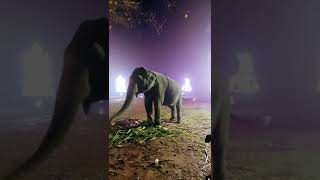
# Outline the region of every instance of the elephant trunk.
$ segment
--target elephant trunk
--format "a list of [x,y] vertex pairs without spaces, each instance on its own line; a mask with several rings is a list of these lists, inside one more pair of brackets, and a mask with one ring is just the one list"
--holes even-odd
[[138,87],[137,83],[132,81],[133,80],[130,80],[130,84],[129,84],[127,92],[125,101],[120,110],[113,115],[110,119],[111,124],[112,122],[116,117],[120,115],[128,108],[132,101],[135,95],[137,96],[138,92]]
[[62,75],[60,79],[58,90],[55,103],[54,112],[52,118],[51,123],[43,140],[36,152],[12,173],[5,177],[5,180],[11,180],[15,179],[20,178],[25,175],[39,165],[42,161],[46,159],[50,153],[54,150],[54,148],[60,144],[68,131],[72,123],[75,118],[79,106],[85,94],[86,80],[88,75],[84,66],[72,56],[66,53],[64,63]]

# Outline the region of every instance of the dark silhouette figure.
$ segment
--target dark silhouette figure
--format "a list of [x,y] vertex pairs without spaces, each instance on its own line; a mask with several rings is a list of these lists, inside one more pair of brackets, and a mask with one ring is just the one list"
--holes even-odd
[[47,159],[48,155],[62,142],[71,125],[77,113],[79,104],[83,103],[84,112],[88,113],[91,103],[108,98],[108,81],[107,76],[108,70],[107,66],[108,60],[108,28],[109,24],[107,18],[102,18],[95,20],[89,20],[82,23],[76,32],[71,42],[64,51],[64,61],[62,75],[59,82],[59,85],[55,103],[54,111],[51,122],[45,137],[39,147],[34,154],[15,170],[4,178],[6,180],[18,179],[24,176],[40,164],[43,160]]

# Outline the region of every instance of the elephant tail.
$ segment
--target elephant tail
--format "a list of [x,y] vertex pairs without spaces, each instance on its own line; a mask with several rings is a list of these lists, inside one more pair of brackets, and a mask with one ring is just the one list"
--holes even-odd
[[16,169],[4,178],[6,180],[14,180],[22,177],[28,174],[32,170],[39,166],[41,162],[48,158],[49,154],[62,142],[64,137],[70,128],[78,110],[79,105],[83,99],[84,93],[83,91],[85,87],[86,83],[85,79],[87,74],[83,65],[75,60],[75,59],[66,53],[65,58],[63,70],[59,85],[55,103],[54,111],[50,125],[44,138],[38,149],[34,152],[32,156]]

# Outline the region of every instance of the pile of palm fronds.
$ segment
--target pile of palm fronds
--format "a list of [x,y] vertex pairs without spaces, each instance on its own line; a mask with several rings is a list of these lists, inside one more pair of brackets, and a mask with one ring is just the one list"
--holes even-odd
[[176,128],[169,128],[171,129],[161,126],[154,127],[152,126],[138,126],[140,127],[136,127],[128,129],[120,129],[113,132],[109,134],[109,143],[114,145],[118,145],[124,143],[130,142],[134,143],[143,144],[148,140],[152,140],[158,137],[168,137],[175,136],[185,131],[185,129],[174,127]]

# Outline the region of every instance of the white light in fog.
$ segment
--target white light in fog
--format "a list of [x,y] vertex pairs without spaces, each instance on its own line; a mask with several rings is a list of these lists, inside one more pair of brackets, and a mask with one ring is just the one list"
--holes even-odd
[[182,87],[182,91],[185,92],[191,92],[192,91],[191,82],[190,84],[190,79],[189,78],[185,78],[184,81],[184,85]]
[[122,96],[124,92],[125,94],[126,90],[126,83],[124,78],[120,75],[116,78],[116,92],[121,94],[119,95]]

